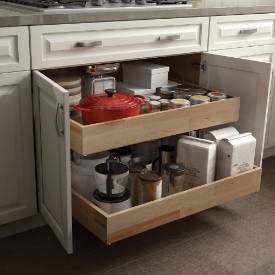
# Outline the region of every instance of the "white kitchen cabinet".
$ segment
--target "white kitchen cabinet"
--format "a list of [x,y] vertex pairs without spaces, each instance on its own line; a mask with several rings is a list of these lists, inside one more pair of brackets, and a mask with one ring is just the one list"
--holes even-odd
[[[241,48],[224,50],[214,51],[212,53],[228,55],[228,56],[241,58],[269,63],[273,63],[275,51],[275,45],[266,45],[264,46],[260,46]],[[265,148],[271,148],[275,146],[275,94],[274,79],[273,75],[271,86],[269,100],[269,104],[267,120],[266,133],[265,144]],[[249,103],[249,93],[247,99]]]
[[274,29],[275,23],[275,14],[255,14],[243,15],[221,16],[211,17],[210,23],[209,40],[209,50],[216,50],[223,49],[238,48],[250,46],[262,45],[275,44],[275,33]]
[[31,37],[32,68],[36,69],[62,67],[104,62],[128,60],[142,58],[206,51],[207,49],[209,17],[199,17],[194,18],[157,19],[153,20],[123,21],[101,23],[40,26],[34,26],[30,27]]
[[[76,123],[69,118],[69,93],[40,71],[33,71],[33,79],[35,106],[36,139],[38,145],[37,156],[40,208],[43,215],[68,253],[72,253],[72,208],[71,204],[70,141],[76,139],[75,131],[84,138],[87,146],[88,138],[96,129],[99,133],[110,130],[115,131],[113,122],[98,125],[98,129],[94,125],[78,127]],[[112,215],[107,215],[100,209],[77,194],[73,193],[74,211],[74,217],[107,243],[110,243],[172,221],[233,199],[259,190],[260,178],[260,170],[256,169],[245,174],[211,184],[200,187],[175,195],[177,203],[173,203],[174,198],[164,198],[148,204]],[[272,68],[271,64],[257,61],[229,57],[217,54],[201,53],[201,68],[198,82],[202,87],[220,90],[234,96],[240,96],[242,101],[238,126],[240,131],[251,131],[257,139],[257,144],[255,164],[261,167],[264,143],[266,119],[270,80]],[[178,123],[186,123],[187,126],[173,128],[173,134],[178,134],[183,129],[195,130],[201,128],[203,119],[208,127],[221,124],[216,114],[217,108],[210,108],[210,110],[197,110],[198,107],[207,109],[207,104],[203,107],[192,106],[185,116],[179,117]],[[129,145],[139,141],[144,141],[171,135],[171,124],[167,125],[167,132],[162,125],[158,127],[158,123],[154,123],[154,133],[150,127],[144,127],[142,135],[138,141],[136,135],[128,135],[124,145]],[[91,144],[84,149],[80,139],[78,149],[90,153],[95,152],[103,148],[109,148],[103,145],[110,139],[101,140],[102,146],[97,144]],[[142,117],[131,120],[138,125],[150,125],[150,119]],[[225,122],[236,121],[237,117],[230,112],[225,112]],[[131,123],[130,119],[117,121],[117,128]],[[159,116],[173,117],[174,112],[181,112],[181,110],[172,110]],[[197,120],[188,120],[189,113],[196,112]],[[210,126],[208,114],[215,120]],[[157,120],[158,114],[152,114],[152,119]],[[246,104],[247,95],[249,95],[249,104]],[[179,205],[184,205],[182,209],[176,209]],[[234,99],[231,105],[236,108]],[[221,104],[219,111],[224,112]],[[157,215],[156,209],[162,209]],[[235,109],[237,116],[240,110]],[[177,67],[181,71],[179,61]],[[123,144],[117,143],[117,147]],[[203,116],[201,120],[197,118]],[[144,120],[145,124],[140,120]]]
[[0,74],[0,126],[1,128],[0,135],[0,225],[4,224],[37,214],[36,201],[35,170],[34,152],[32,103],[31,86],[31,79],[29,70],[24,72],[17,72]]

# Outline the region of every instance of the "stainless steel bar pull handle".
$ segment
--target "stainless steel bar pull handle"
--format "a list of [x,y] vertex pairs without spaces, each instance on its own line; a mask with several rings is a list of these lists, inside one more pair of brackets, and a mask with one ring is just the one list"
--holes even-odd
[[93,47],[102,46],[102,41],[93,41],[89,42],[77,42],[75,45],[76,48],[84,48]]
[[170,35],[160,35],[159,38],[160,41],[170,41],[179,40],[181,38],[180,34],[174,34]]
[[246,29],[241,29],[239,32],[239,34],[250,34],[257,33],[258,29],[256,28],[250,28]]
[[58,136],[63,136],[65,132],[63,128],[64,122],[63,112],[63,108],[62,104],[58,103],[56,110],[55,123],[56,129]]

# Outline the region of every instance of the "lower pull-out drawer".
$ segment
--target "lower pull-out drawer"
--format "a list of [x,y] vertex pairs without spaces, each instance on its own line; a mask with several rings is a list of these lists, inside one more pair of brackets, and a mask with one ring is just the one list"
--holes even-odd
[[73,217],[105,243],[110,244],[148,230],[157,227],[199,212],[249,194],[259,191],[261,179],[261,168],[255,167],[253,170],[231,177],[220,180],[188,190],[138,206],[119,212],[112,214],[107,214],[77,192],[73,191],[72,195]]

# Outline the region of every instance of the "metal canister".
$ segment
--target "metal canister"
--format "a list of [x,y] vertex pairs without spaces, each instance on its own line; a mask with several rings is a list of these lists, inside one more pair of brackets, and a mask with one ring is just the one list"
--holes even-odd
[[151,108],[151,112],[157,112],[161,110],[161,105],[160,101],[151,101],[148,103],[150,103],[152,110]]
[[171,106],[174,110],[174,108],[178,108],[187,107],[191,105],[190,101],[186,99],[178,99],[180,98],[171,100]]
[[155,200],[161,198],[162,194],[162,178],[156,173],[152,171],[147,171],[145,172],[140,174],[139,177],[139,203],[144,203]]
[[193,95],[190,99],[191,105],[203,104],[206,103],[210,102],[210,98],[208,96],[200,95]]
[[226,97],[227,97],[225,93],[214,91],[209,93],[208,94],[208,95],[210,99],[211,102],[216,101],[218,101],[226,99]]
[[129,174],[130,178],[129,183],[129,188],[131,192],[131,195],[132,205],[135,205],[134,206],[139,204],[139,174],[146,170],[146,166],[144,164],[138,163],[130,163],[129,168]]
[[82,76],[81,81],[81,96],[82,98],[86,96],[92,95],[93,93],[93,91],[92,82],[95,78],[92,73],[92,66],[88,66],[85,68],[85,72]]

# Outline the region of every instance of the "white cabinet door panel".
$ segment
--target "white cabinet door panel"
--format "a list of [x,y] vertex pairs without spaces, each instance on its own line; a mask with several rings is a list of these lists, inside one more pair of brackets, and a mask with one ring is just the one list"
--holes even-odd
[[9,28],[0,28],[0,73],[6,72],[10,72],[21,71],[30,69],[30,64],[29,41],[29,34],[28,27],[11,27]]
[[0,225],[37,214],[36,203],[35,168],[34,153],[33,130],[32,102],[31,89],[31,83],[30,72],[9,73],[0,74],[0,142]]
[[[247,47],[245,48],[231,49],[214,51],[210,52],[210,53],[235,57],[257,61],[259,61],[273,64],[273,71],[274,69],[274,65],[275,45],[266,45],[264,46]],[[275,97],[274,76],[273,74],[272,85],[270,90],[269,103],[267,121],[266,137],[265,142],[265,148],[270,148],[275,146]]]
[[37,160],[39,192],[39,202],[40,210],[45,219],[51,227],[59,240],[69,254],[72,252],[72,224],[71,201],[71,183],[70,160],[69,103],[69,93],[65,90],[39,72],[35,71],[33,73],[34,86],[35,112],[36,137],[37,145]]
[[137,59],[186,53],[206,51],[207,49],[209,17],[200,17],[196,18],[185,18],[167,19],[123,21],[100,23],[63,25],[51,26],[31,26],[32,67],[36,69],[55,67],[61,67],[86,64]]
[[257,143],[255,161],[255,165],[261,165],[263,156],[267,116],[267,110],[272,73],[272,64],[242,59],[223,56],[221,55],[205,53],[203,56],[203,61],[206,65],[206,69],[204,73],[201,73],[200,84],[205,87],[210,89],[219,90],[231,95],[240,96],[241,100],[240,119],[237,123],[233,124],[241,132],[252,132],[257,139]]

